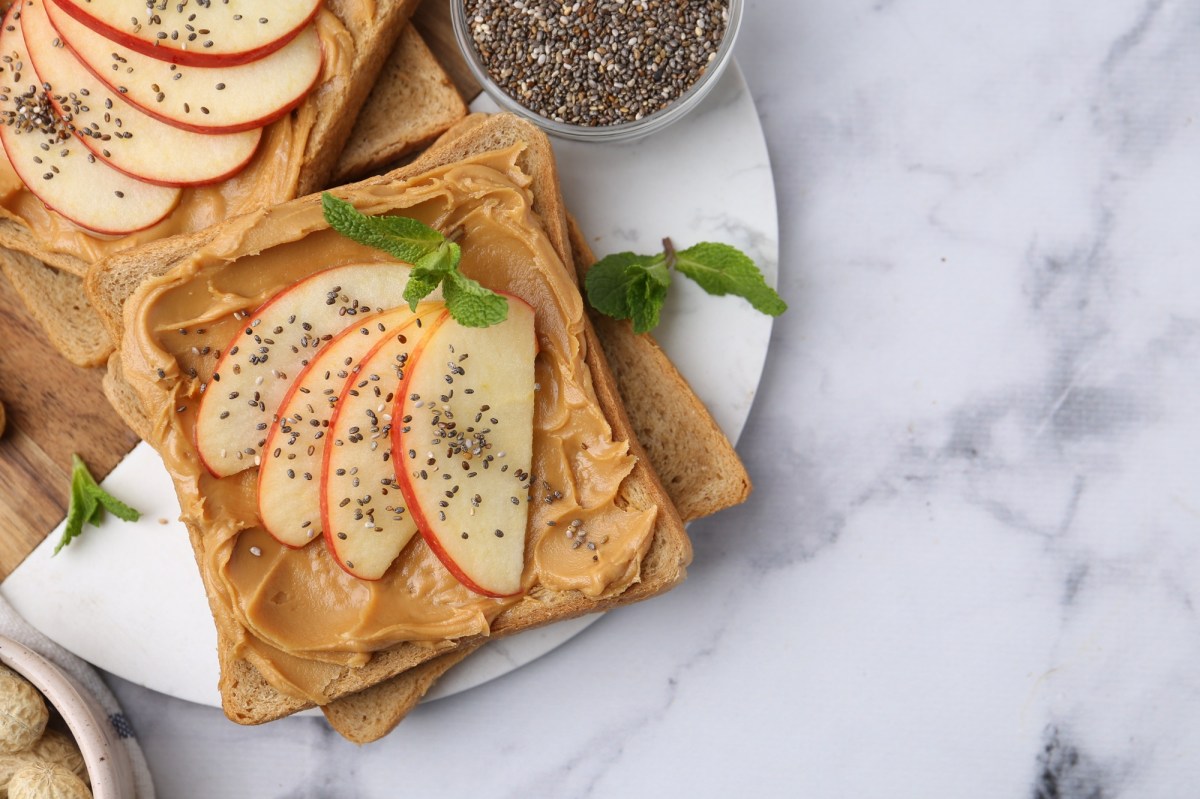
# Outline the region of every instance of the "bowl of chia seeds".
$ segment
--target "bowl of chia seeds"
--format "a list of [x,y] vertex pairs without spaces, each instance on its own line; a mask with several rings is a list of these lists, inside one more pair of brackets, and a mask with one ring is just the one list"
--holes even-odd
[[583,141],[628,141],[656,132],[687,114],[705,97],[731,58],[742,13],[743,0],[451,0],[454,30],[469,68],[485,90],[502,108],[527,118],[554,136]]

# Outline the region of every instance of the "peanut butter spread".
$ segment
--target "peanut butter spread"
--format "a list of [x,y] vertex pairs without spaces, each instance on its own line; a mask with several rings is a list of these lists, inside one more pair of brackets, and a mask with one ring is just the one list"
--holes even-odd
[[[255,468],[222,480],[204,471],[193,445],[194,408],[215,365],[212,350],[222,349],[240,327],[238,316],[311,273],[343,264],[388,261],[390,257],[327,230],[317,203],[298,203],[251,215],[158,280],[142,287],[127,308],[124,370],[150,411],[162,457],[175,480],[217,623],[237,656],[249,659],[279,691],[319,703],[328,702],[330,685],[346,666],[364,666],[379,651],[399,646],[442,649],[455,639],[488,634],[497,617],[520,603],[541,604],[548,591],[577,591],[594,599],[619,594],[639,579],[641,562],[651,543],[657,507],[640,507],[620,491],[635,462],[626,443],[618,442],[597,403],[585,351],[584,310],[579,292],[532,211],[527,177],[518,166],[520,145],[430,172],[403,184],[359,187],[349,198],[366,213],[398,212],[459,236],[463,272],[491,288],[513,293],[534,306],[539,344],[532,472],[522,596],[497,600],[472,593],[457,582],[418,535],[379,581],[361,581],[339,568],[318,539],[302,549],[284,548],[260,527]],[[567,529],[587,531],[589,546],[577,546]]]
[[322,48],[323,65],[315,88],[307,101],[265,128],[257,152],[247,167],[235,176],[214,185],[182,189],[178,205],[166,218],[149,228],[121,237],[102,236],[83,229],[49,208],[26,188],[6,157],[0,157],[0,215],[20,220],[30,229],[38,245],[46,251],[73,256],[90,264],[121,250],[177,234],[199,230],[255,208],[282,202],[295,197],[307,145],[317,118],[315,96],[350,73],[354,50],[354,40],[337,16],[323,9],[315,19]]

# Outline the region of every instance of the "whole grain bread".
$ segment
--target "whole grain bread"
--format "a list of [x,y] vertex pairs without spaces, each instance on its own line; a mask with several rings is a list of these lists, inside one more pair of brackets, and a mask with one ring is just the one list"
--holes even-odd
[[[598,404],[611,426],[615,439],[626,442],[636,461],[632,474],[621,484],[620,502],[634,508],[656,507],[658,511],[649,549],[641,564],[641,580],[619,595],[594,601],[576,592],[557,592],[537,585],[525,600],[497,616],[491,628],[492,637],[507,635],[542,624],[615,607],[658,594],[682,580],[692,552],[681,520],[654,474],[629,425],[594,332],[585,319],[582,341]],[[380,198],[391,188],[434,167],[453,164],[474,155],[521,144],[520,169],[532,179],[529,188],[534,213],[542,220],[547,237],[569,270],[571,257],[553,153],[545,136],[533,126],[509,115],[497,115],[472,128],[468,134],[448,140],[403,169],[355,185],[357,189],[370,189]],[[136,284],[131,275],[144,279],[169,271],[175,264],[231,226],[254,227],[267,215],[261,212],[232,220],[223,226],[164,241],[106,260],[89,277],[89,294],[104,319],[118,331],[124,305]],[[222,669],[221,689],[227,716],[242,723],[263,723],[308,706],[307,701],[275,691],[249,662],[233,655],[231,631],[218,624],[219,657]],[[429,660],[439,652],[422,645],[404,644],[378,654],[363,668],[344,667],[326,686],[327,695],[334,698],[355,693]],[[135,380],[133,384],[143,405],[161,401],[155,381]],[[312,196],[286,204],[290,211],[318,212],[320,197]],[[196,552],[203,552],[203,531],[189,523],[189,534]],[[160,431],[153,430],[149,443],[161,447]],[[455,649],[478,642],[476,638],[454,642]],[[208,585],[210,601],[216,594]],[[127,309],[132,319],[137,309]],[[194,492],[195,484],[183,488]]]
[[333,184],[340,184],[376,171],[428,145],[467,114],[467,108],[458,91],[414,26],[409,24],[401,33],[357,119],[333,172]]
[[[289,196],[276,196],[273,203],[311,192],[325,185],[330,179],[349,131],[392,47],[419,0],[326,0],[326,7],[342,22],[354,44],[349,60],[326,70],[325,77],[304,102],[316,108],[315,122],[305,146],[296,193]],[[26,306],[41,323],[50,342],[73,364],[88,366],[103,362],[114,347],[104,325],[88,310],[79,278],[84,277],[91,264],[74,256],[45,249],[20,218],[0,209],[0,263],[17,265],[6,269]]]

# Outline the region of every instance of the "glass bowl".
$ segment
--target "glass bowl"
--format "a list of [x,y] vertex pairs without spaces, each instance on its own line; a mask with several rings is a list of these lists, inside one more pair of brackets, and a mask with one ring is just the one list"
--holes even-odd
[[728,20],[721,44],[700,78],[668,106],[638,120],[602,126],[589,126],[555,121],[529,109],[503,90],[490,76],[476,48],[467,18],[464,0],[451,0],[451,14],[455,35],[464,58],[472,74],[486,92],[502,109],[526,118],[553,136],[579,141],[610,142],[632,141],[659,131],[680,119],[696,107],[716,84],[720,76],[731,60],[743,12],[744,0],[728,0]]

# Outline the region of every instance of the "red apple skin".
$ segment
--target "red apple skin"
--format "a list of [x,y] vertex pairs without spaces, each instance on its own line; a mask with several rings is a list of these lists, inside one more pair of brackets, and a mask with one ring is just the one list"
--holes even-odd
[[[396,391],[396,400],[393,404],[393,411],[396,407],[404,387],[408,382],[407,376],[423,351],[431,333],[438,329],[448,317],[448,313],[443,313],[437,316],[421,320],[421,326],[425,328],[423,335],[410,352],[404,377]],[[329,516],[328,493],[321,489],[320,499],[323,534],[327,550],[331,555],[331,559],[344,571],[357,579],[371,582],[382,578],[369,579],[356,574],[348,569],[339,557],[335,556],[336,543],[333,539],[334,534],[327,520]],[[404,489],[404,484],[398,480],[409,513],[418,525],[418,530],[422,529],[423,518],[416,515],[409,492]],[[321,472],[322,476],[328,473],[331,445],[327,443],[322,459]],[[343,390],[330,421],[331,430],[336,420],[337,410],[341,405],[346,392],[352,385],[352,380]],[[396,462],[395,445],[401,425],[393,425],[391,436],[393,444],[392,462]],[[393,415],[394,420],[401,418]]]
[[[181,188],[216,184],[229,179],[243,171],[257,153],[257,145],[242,162],[233,166],[224,174],[198,182],[186,182],[159,180],[124,169],[108,159],[103,160],[107,166],[145,183],[156,185]],[[97,157],[102,157],[102,142],[76,132],[73,136]],[[60,115],[65,117],[67,112],[58,99],[59,95],[49,94],[51,104]],[[34,57],[31,49],[29,55],[36,71],[39,62]],[[210,129],[192,132],[209,133],[217,133]],[[73,56],[74,51],[67,47]],[[261,129],[258,137],[261,142]],[[169,123],[178,128],[182,126]],[[140,106],[135,106],[138,110],[142,110]],[[154,117],[165,123],[160,117]]]
[[[233,125],[219,126],[208,126],[186,122],[168,117],[147,104],[139,103],[126,95],[125,100],[144,113],[160,121],[181,129],[199,133],[236,133],[263,127],[285,116],[301,104],[311,93],[323,70],[318,68],[311,84],[290,103],[258,118]],[[199,64],[176,62],[182,65],[207,67],[234,66],[256,60],[284,46],[305,29],[302,24],[279,45],[244,61]],[[119,91],[119,87],[110,76],[94,69],[79,55],[66,38],[62,37],[62,43],[100,81],[114,91]],[[104,35],[109,35],[92,26],[89,21],[76,16],[68,0],[43,0],[47,8],[56,8]],[[324,44],[321,41],[322,61],[325,57]],[[54,25],[54,14],[50,13],[51,24]]]
[[[83,229],[102,235],[122,236],[148,229],[159,223],[174,211],[175,205],[168,209],[160,218],[140,227],[129,229],[116,229],[110,230],[87,225],[43,200],[45,207]],[[6,158],[26,187],[34,185],[32,181],[36,181],[36,176],[22,173],[20,159],[15,160],[11,157],[7,137],[13,134],[10,126],[0,125],[0,145],[5,151]],[[6,29],[19,23],[14,20],[14,16],[21,8],[21,3],[14,3],[5,14],[0,24]],[[30,189],[31,193],[37,194]]]
[[[200,461],[208,472],[214,477],[221,477],[205,459],[198,438],[203,434],[198,423],[193,429],[193,444]],[[289,291],[285,290],[276,294],[259,306],[247,317],[242,321],[251,320],[260,315],[272,305],[288,295]],[[222,350],[221,355],[214,367],[214,373],[219,374],[227,362],[231,345],[227,344]],[[294,288],[309,280],[321,279],[326,270],[321,270],[298,282],[291,287]],[[207,390],[215,390],[220,388],[219,382],[209,382]],[[237,341],[237,336],[244,328],[239,326],[233,340]]]
[[[179,188],[199,187],[215,185],[230,179],[241,173],[258,153],[257,148],[241,163],[232,168],[223,175],[200,182],[182,182],[152,179],[126,169],[122,169],[106,159],[105,163],[112,168],[147,184]],[[92,141],[90,137],[83,137],[76,132],[75,136],[91,151],[99,157],[101,155],[99,144]],[[53,104],[58,111],[63,112],[58,103],[52,100]]]
[[183,50],[156,46],[152,43],[133,36],[125,31],[110,26],[88,14],[78,0],[57,0],[57,4],[62,10],[115,43],[134,51],[167,62],[186,66],[207,67],[234,66],[255,61],[283,47],[297,35],[319,12],[321,4],[316,5],[311,15],[293,29],[287,32],[281,37],[255,49],[239,53],[206,53],[202,50]]
[[[395,474],[409,513],[416,522],[422,538],[446,569],[463,585],[474,593],[493,598],[504,598],[518,596],[523,593],[523,589],[509,594],[501,594],[486,590],[470,579],[458,566],[439,543],[428,519],[420,507],[407,470],[402,468],[403,459],[402,425],[395,425],[391,431],[392,445],[392,461],[395,466]],[[396,394],[392,412],[393,419],[402,419],[403,398],[407,395],[413,369],[419,361],[427,337],[421,347],[410,355],[408,368]],[[510,302],[525,302],[515,296],[501,293]]]
[[[142,112],[165,123],[181,129],[198,133],[237,133],[264,127],[285,116],[305,101],[320,78],[321,70],[318,70],[312,83],[290,103],[262,117],[239,124],[213,127],[183,122],[166,116],[147,105],[138,103],[127,97],[128,102]],[[94,70],[87,68],[99,79],[115,91],[117,90],[106,76]],[[69,50],[71,46],[63,40]],[[322,44],[322,58],[324,53]]]
[[[177,205],[172,207],[160,218],[146,225],[131,229],[109,230],[87,225],[43,200],[42,201],[46,208],[84,230],[101,235],[116,236],[123,236],[128,235],[152,228],[172,213]],[[7,126],[0,126],[0,144],[4,147],[6,155],[18,176],[28,188],[31,179],[36,176],[25,176],[8,155],[8,148],[6,144],[4,131],[8,129]]]

